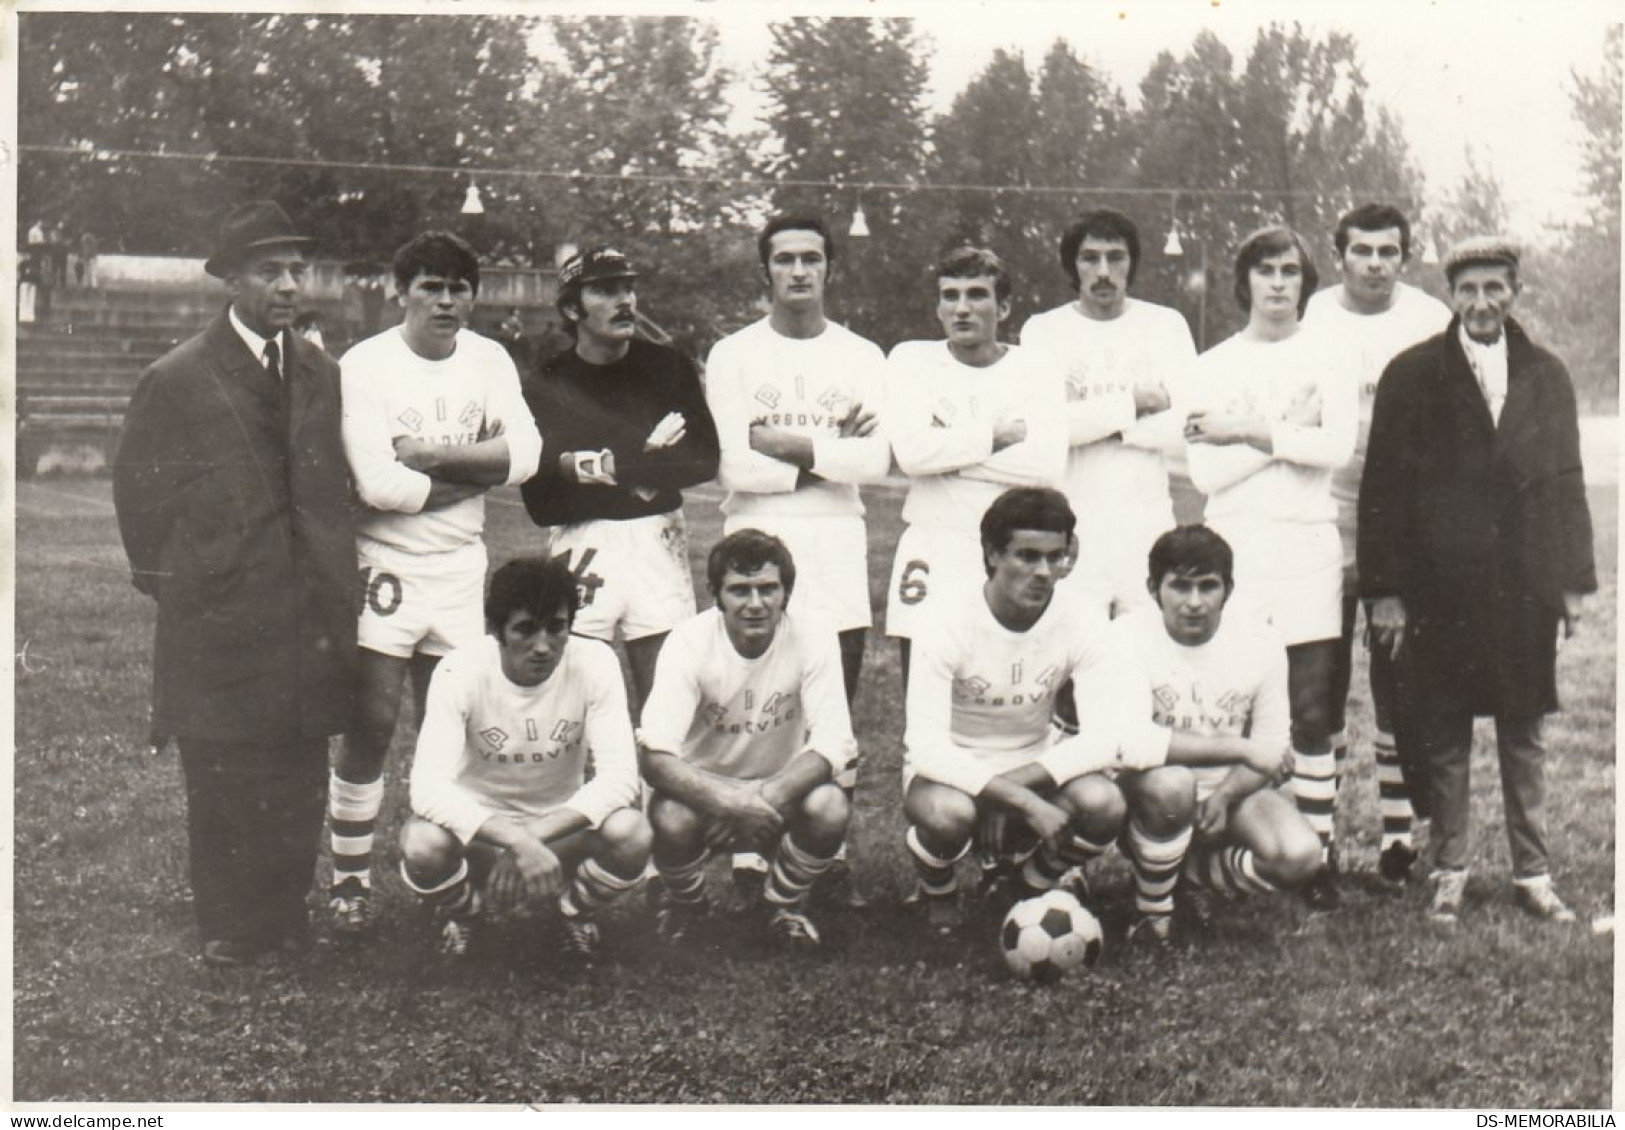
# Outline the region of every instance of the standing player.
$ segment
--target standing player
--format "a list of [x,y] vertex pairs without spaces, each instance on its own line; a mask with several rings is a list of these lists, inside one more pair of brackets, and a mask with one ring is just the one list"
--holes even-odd
[[659,874],[659,931],[668,941],[680,938],[707,908],[704,868],[712,850],[751,850],[772,860],[763,896],[773,910],[769,927],[794,946],[818,946],[822,936],[804,909],[813,883],[828,870],[846,833],[850,810],[846,795],[833,781],[857,756],[840,675],[838,646],[832,629],[786,611],[798,575],[791,555],[777,538],[748,528],[722,538],[708,556],[707,577],[716,605],[676,627],[660,654],[642,728],[643,772],[653,794],[648,808],[654,831],[654,862]]
[[[1030,888],[1053,888],[1069,867],[1080,867],[1109,848],[1123,828],[1123,796],[1102,771],[1113,767],[1156,768],[1167,754],[1167,736],[1148,722],[1144,681],[1106,647],[1107,620],[1073,592],[1055,587],[1073,550],[1075,518],[1063,495],[1052,489],[1018,487],[997,498],[979,521],[985,583],[965,601],[945,602],[917,637],[917,656],[906,699],[904,810],[909,827],[906,835],[929,924],[942,933],[959,924],[956,865],[974,846],[1021,868],[1021,880]],[[1075,681],[1084,732],[1052,745],[1050,717],[1055,692],[1069,677]],[[1180,774],[1149,780],[1145,791],[1177,804]],[[1161,880],[1170,885],[1178,857]],[[1189,801],[1184,812],[1188,836]]]
[[371,839],[384,789],[382,775],[398,713],[403,676],[412,675],[416,721],[421,722],[430,675],[442,655],[481,638],[481,598],[487,566],[483,495],[492,485],[521,483],[535,473],[542,446],[522,397],[517,372],[502,346],[467,329],[481,281],[478,259],[464,240],[445,232],[427,232],[399,248],[392,263],[403,323],[357,344],[342,358],[344,448],[361,498],[368,508],[357,528],[363,604],[358,628],[359,674],[356,713],[332,774],[329,810],[334,868],[330,905],[338,929],[362,931],[372,922]]
[[999,342],[997,329],[1010,312],[1011,281],[1003,262],[991,251],[966,247],[950,252],[936,267],[937,316],[947,340],[901,342],[887,359],[884,427],[900,469],[912,478],[902,512],[906,526],[898,541],[888,596],[887,634],[899,639],[903,683],[908,686],[911,638],[957,598],[971,596],[982,579],[978,530],[983,513],[1006,487],[1057,484],[1064,473],[1066,456],[1065,395],[1060,373],[1045,355]]
[[619,664],[609,646],[589,639],[571,641],[570,632],[578,602],[575,579],[561,562],[522,557],[505,564],[493,575],[484,608],[487,635],[447,657],[435,672],[411,770],[411,815],[401,829],[402,873],[407,885],[435,910],[442,952],[461,957],[470,946],[475,921],[486,907],[522,915],[552,904],[560,911],[570,951],[590,961],[599,943],[595,912],[637,884],[650,854],[650,828],[636,805],[638,790],[636,755]]
[[[1111,625],[1112,652],[1118,661],[1132,664],[1150,679],[1152,720],[1170,732],[1168,762],[1190,764],[1194,783],[1195,842],[1185,859],[1185,877],[1195,888],[1235,894],[1294,888],[1308,881],[1322,867],[1319,841],[1290,798],[1269,786],[1292,769],[1287,657],[1278,635],[1263,622],[1224,609],[1233,589],[1232,553],[1225,540],[1204,526],[1186,526],[1165,532],[1150,549],[1148,587],[1156,606],[1139,609]],[[1150,928],[1166,936],[1171,901],[1139,908],[1141,914],[1162,914]],[[1180,866],[1174,859],[1166,889]]]
[[573,569],[582,595],[577,631],[610,642],[620,628],[631,669],[637,714],[651,686],[656,656],[668,631],[696,611],[680,489],[712,479],[717,469],[717,437],[694,364],[677,350],[637,338],[637,273],[621,252],[598,246],[572,256],[559,270],[556,304],[575,345],[547,361],[524,392],[548,452],[537,475],[522,488],[526,508],[536,525],[556,527],[549,550]]
[[[1299,320],[1318,279],[1302,238],[1289,228],[1274,225],[1253,233],[1240,245],[1235,264],[1235,295],[1249,319],[1246,328],[1199,358],[1192,382],[1193,409],[1184,428],[1192,480],[1208,497],[1206,520],[1233,548],[1237,604],[1270,620],[1288,647],[1295,797],[1330,860],[1334,787],[1330,721],[1333,680],[1341,628],[1341,552],[1330,476],[1352,455],[1358,423],[1355,382],[1341,373],[1348,361],[1315,334],[1302,332]],[[1319,872],[1304,894],[1311,906],[1326,910],[1338,904],[1337,891],[1329,870]]]
[[[884,357],[877,346],[825,317],[824,296],[835,253],[828,226],[818,216],[778,215],[768,222],[757,243],[770,294],[769,315],[716,343],[707,362],[706,395],[720,441],[719,481],[730,492],[722,504],[725,534],[752,527],[780,537],[800,565],[797,609],[835,628],[839,637],[845,689],[849,708],[857,690],[871,615],[864,510],[857,484],[882,482],[890,470],[891,448],[876,426]],[[856,781],[855,762],[837,779],[850,800]]]
[[1064,488],[1075,513],[1099,536],[1082,536],[1072,584],[1081,584],[1111,617],[1148,603],[1144,574],[1146,555],[1157,536],[1175,524],[1163,452],[1179,443],[1179,428],[1172,409],[1171,388],[1197,356],[1188,326],[1178,311],[1129,296],[1141,255],[1139,233],[1130,219],[1113,209],[1089,211],[1068,228],[1060,243],[1060,261],[1078,295],[1075,301],[1031,317],[1021,332],[1022,345],[1049,353],[1065,374],[1070,452]]
[[[1451,315],[1447,305],[1398,279],[1410,251],[1410,228],[1406,217],[1394,207],[1372,203],[1354,209],[1339,219],[1334,237],[1344,282],[1311,298],[1303,326],[1336,343],[1332,347],[1355,362],[1347,372],[1359,382],[1359,426],[1353,458],[1333,474],[1332,487],[1339,508],[1338,521],[1344,563],[1342,633],[1332,700],[1332,740],[1338,777],[1347,752],[1346,705],[1352,680],[1358,585],[1355,563],[1355,534],[1357,503],[1378,380],[1389,361],[1407,348],[1445,330]],[[1382,825],[1378,877],[1394,887],[1406,882],[1416,855],[1412,842],[1413,794],[1421,796],[1425,777],[1415,759],[1416,751],[1396,744],[1398,697],[1395,662],[1385,648],[1369,648],[1371,700],[1375,719],[1374,750]]]

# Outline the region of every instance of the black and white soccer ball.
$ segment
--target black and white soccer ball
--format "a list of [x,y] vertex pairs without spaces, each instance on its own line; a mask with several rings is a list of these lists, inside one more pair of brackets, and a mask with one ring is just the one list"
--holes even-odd
[[1015,904],[1005,917],[999,935],[999,945],[1007,965],[1017,977],[1043,984],[1053,983],[1068,971],[1079,966],[1090,967],[1099,962],[1103,951],[1103,934],[1099,921],[1070,894],[1060,890],[1052,890]]

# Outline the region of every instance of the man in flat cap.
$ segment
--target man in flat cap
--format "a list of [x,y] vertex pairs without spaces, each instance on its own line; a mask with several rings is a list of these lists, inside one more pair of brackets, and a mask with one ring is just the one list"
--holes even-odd
[[325,801],[329,736],[342,731],[350,714],[356,642],[356,556],[349,473],[341,440],[339,368],[329,356],[291,331],[311,243],[274,202],[260,199],[230,212],[205,270],[228,286],[230,305],[201,333],[163,356],[142,375],[128,410],[114,467],[114,502],[135,586],[158,604],[154,654],[153,731],[177,737],[186,786],[191,880],[205,963],[239,966],[306,940],[306,897],[314,870]]
[[1469,764],[1474,716],[1494,716],[1516,899],[1523,910],[1551,922],[1575,921],[1551,882],[1545,839],[1543,715],[1557,709],[1555,666],[1558,630],[1572,638],[1581,620],[1584,595],[1597,589],[1572,385],[1562,361],[1532,342],[1510,314],[1520,289],[1518,249],[1502,237],[1476,237],[1455,246],[1445,264],[1454,316],[1445,331],[1399,354],[1387,367],[1378,387],[1359,504],[1357,553],[1362,596],[1372,601],[1373,644],[1396,656],[1417,687],[1417,730],[1433,802],[1431,920],[1454,926],[1463,905],[1469,864]]
[[577,578],[580,601],[574,631],[612,643],[618,628],[625,645],[633,683],[632,713],[635,723],[652,685],[656,655],[669,630],[696,614],[681,490],[715,477],[719,463],[718,435],[693,361],[676,349],[638,337],[637,271],[619,250],[597,245],[570,257],[560,268],[555,302],[575,345],[547,360],[525,385],[525,396],[544,443],[539,473],[521,488],[528,513],[537,526],[553,527],[549,553],[565,562]]

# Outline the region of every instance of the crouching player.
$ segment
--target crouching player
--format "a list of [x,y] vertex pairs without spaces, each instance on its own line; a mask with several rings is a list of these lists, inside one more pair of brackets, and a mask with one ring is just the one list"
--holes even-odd
[[[1194,842],[1183,860],[1185,882],[1198,890],[1231,895],[1300,887],[1322,867],[1319,840],[1290,797],[1275,789],[1292,771],[1287,659],[1284,644],[1269,626],[1241,615],[1225,616],[1224,609],[1234,587],[1232,550],[1222,537],[1202,525],[1168,531],[1155,542],[1149,556],[1149,588],[1157,607],[1138,610],[1112,624],[1112,653],[1150,679],[1153,721],[1170,733],[1168,761],[1189,764],[1194,786]],[[1166,939],[1171,899],[1163,901],[1157,932]],[[1189,900],[1198,920],[1205,919],[1201,894]],[[1129,796],[1130,813],[1137,812],[1133,794]]]
[[848,828],[849,803],[834,777],[857,756],[844,690],[838,639],[833,629],[793,617],[786,609],[795,584],[794,562],[781,540],[749,527],[726,536],[713,547],[707,562],[708,584],[716,605],[674,628],[661,650],[642,720],[642,771],[653,793],[648,811],[654,832],[653,860],[659,873],[657,928],[665,941],[680,939],[707,909],[704,868],[713,851],[757,851],[771,861],[763,896],[771,908],[770,929],[795,946],[818,946],[822,936],[804,909],[813,884],[831,865]]
[[[576,580],[562,562],[522,557],[504,564],[492,577],[485,603],[487,636],[446,656],[432,678],[410,778],[411,815],[401,830],[404,881],[436,912],[443,953],[464,954],[483,908],[523,916],[553,904],[561,914],[569,951],[590,961],[600,938],[593,914],[638,883],[650,854],[651,832],[636,803],[639,788],[634,740],[619,663],[609,644],[570,635],[578,605]],[[584,780],[590,754],[594,776]]]
[[[1075,550],[1075,517],[1062,493],[1049,488],[1016,488],[998,497],[981,519],[981,543],[987,577],[977,600],[945,607],[914,644],[915,661],[906,699],[905,813],[907,846],[913,858],[928,923],[940,933],[960,924],[956,864],[976,845],[1008,866],[1019,866],[1022,885],[1044,890],[1112,846],[1124,820],[1123,795],[1103,771],[1112,768],[1152,769],[1164,762],[1169,736],[1145,715],[1148,692],[1142,676],[1108,649],[1108,621],[1079,597],[1056,586]],[[1073,678],[1083,726],[1077,735],[1052,744],[1050,714],[1056,690]]]

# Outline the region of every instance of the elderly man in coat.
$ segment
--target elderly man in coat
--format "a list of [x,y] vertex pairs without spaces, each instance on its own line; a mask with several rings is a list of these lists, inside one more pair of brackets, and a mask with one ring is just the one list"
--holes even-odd
[[1454,925],[1461,910],[1468,876],[1471,742],[1474,716],[1494,716],[1517,902],[1535,916],[1564,923],[1575,920],[1551,881],[1545,838],[1543,715],[1557,709],[1555,666],[1558,630],[1572,637],[1581,619],[1584,595],[1596,591],[1591,527],[1580,460],[1576,403],[1568,373],[1557,357],[1532,342],[1510,313],[1519,292],[1517,248],[1498,236],[1467,239],[1451,251],[1445,264],[1454,316],[1446,331],[1401,353],[1386,368],[1378,386],[1359,506],[1358,567],[1363,597],[1372,600],[1373,645],[1391,648],[1415,678],[1418,732],[1433,799],[1433,893],[1428,916],[1440,925]]
[[349,475],[341,440],[339,368],[324,352],[289,331],[308,266],[304,251],[310,244],[275,203],[255,200],[231,212],[204,270],[226,282],[231,303],[202,333],[176,347],[143,373],[127,413],[114,470],[114,502],[135,586],[158,604],[154,653],[153,730],[177,737],[186,787],[192,888],[206,963],[239,966],[307,937],[306,894],[313,875],[325,804],[328,736],[340,731],[350,716],[356,636],[356,558]]

